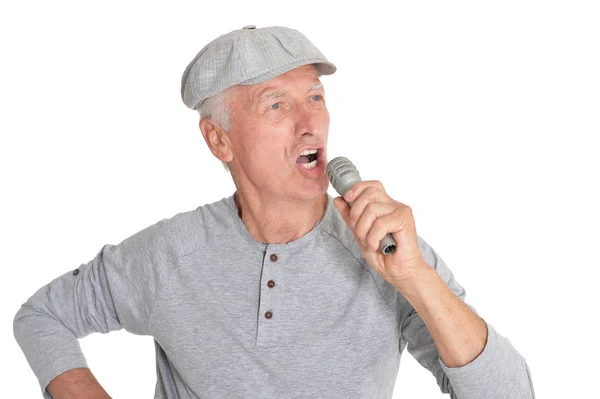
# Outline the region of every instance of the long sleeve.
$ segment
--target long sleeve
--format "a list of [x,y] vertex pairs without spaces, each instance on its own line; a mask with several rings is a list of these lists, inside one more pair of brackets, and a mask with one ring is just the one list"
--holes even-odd
[[[419,363],[433,374],[442,392],[449,393],[452,399],[536,399],[529,368],[524,358],[517,352],[508,339],[500,335],[490,324],[486,322],[488,333],[486,344],[481,354],[469,363],[461,367],[449,368],[442,361],[431,335],[422,319],[410,304],[406,302],[405,318],[402,323],[401,347],[407,346],[408,351]],[[419,237],[420,246],[425,261],[436,270],[438,274],[453,292],[464,301],[466,294],[465,289],[455,280],[451,271],[439,255],[424,240]],[[475,312],[473,306],[467,305]]]
[[52,398],[46,389],[48,383],[58,375],[73,368],[88,367],[78,340],[94,332],[106,333],[124,328],[131,333],[145,335],[154,302],[162,282],[176,260],[176,252],[171,244],[171,231],[178,227],[164,219],[126,239],[118,245],[105,244],[91,261],[58,277],[39,289],[21,307],[16,314],[13,323],[14,335],[39,382],[44,398]]

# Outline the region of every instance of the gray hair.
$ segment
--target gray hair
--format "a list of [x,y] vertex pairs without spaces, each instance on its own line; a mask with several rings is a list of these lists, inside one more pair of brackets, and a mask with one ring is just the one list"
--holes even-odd
[[[221,127],[225,132],[229,132],[230,128],[230,97],[232,86],[204,100],[198,109],[201,118],[208,118]],[[225,169],[228,173],[230,171],[226,163],[222,162]]]

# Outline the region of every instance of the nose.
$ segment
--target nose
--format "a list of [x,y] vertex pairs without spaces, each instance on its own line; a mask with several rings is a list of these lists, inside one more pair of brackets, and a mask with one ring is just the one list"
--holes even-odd
[[296,136],[301,137],[307,135],[313,135],[320,136],[323,132],[324,126],[324,114],[327,110],[311,108],[310,105],[296,107]]

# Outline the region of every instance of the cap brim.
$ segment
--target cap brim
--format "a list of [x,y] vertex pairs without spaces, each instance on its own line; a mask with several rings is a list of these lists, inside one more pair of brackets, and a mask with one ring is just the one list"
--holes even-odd
[[336,72],[337,69],[335,65],[323,59],[308,59],[304,60],[298,61],[273,69],[256,77],[239,83],[241,85],[248,85],[257,84],[271,79],[279,75],[304,65],[314,64],[320,76],[321,75],[330,75]]

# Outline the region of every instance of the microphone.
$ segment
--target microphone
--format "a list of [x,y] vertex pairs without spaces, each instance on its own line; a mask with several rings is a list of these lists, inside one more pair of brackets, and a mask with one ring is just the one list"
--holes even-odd
[[[343,197],[347,190],[351,188],[355,184],[361,181],[359,173],[355,166],[352,164],[350,160],[344,157],[336,157],[329,162],[327,166],[327,174],[330,182],[336,191]],[[395,252],[397,245],[392,235],[389,233],[380,241],[380,250],[385,255],[389,255]],[[352,201],[347,203],[352,206]]]

